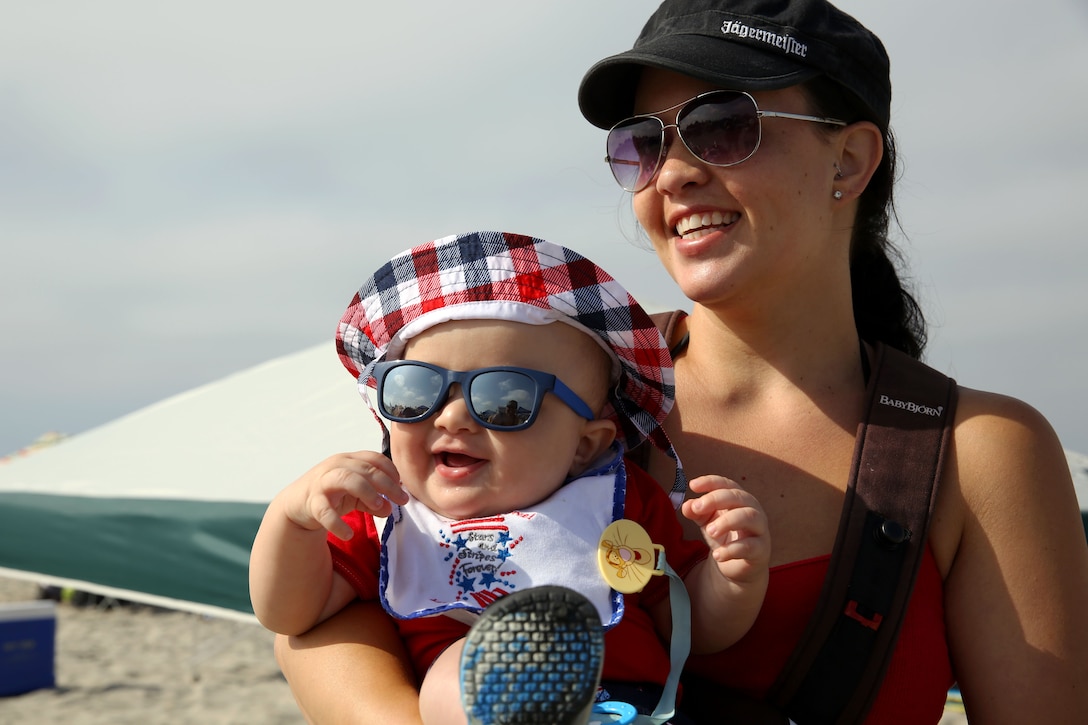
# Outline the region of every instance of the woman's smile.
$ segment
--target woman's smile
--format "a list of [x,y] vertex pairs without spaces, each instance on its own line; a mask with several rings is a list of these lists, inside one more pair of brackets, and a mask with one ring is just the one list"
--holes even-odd
[[696,240],[708,234],[736,223],[740,218],[740,214],[736,212],[725,213],[718,211],[694,213],[684,217],[675,224],[676,235],[686,240]]

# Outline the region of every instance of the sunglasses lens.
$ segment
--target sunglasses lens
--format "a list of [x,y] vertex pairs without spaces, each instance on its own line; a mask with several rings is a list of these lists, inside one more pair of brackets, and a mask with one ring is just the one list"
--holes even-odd
[[651,118],[632,118],[620,123],[609,132],[607,139],[607,152],[612,173],[621,187],[628,191],[637,191],[646,186],[656,173],[661,154],[662,142],[662,127],[660,122]]
[[682,109],[677,120],[679,133],[685,144],[698,158],[710,164],[721,166],[735,165],[749,158],[758,147],[760,138],[760,125],[756,107],[750,96],[727,91],[712,94]]
[[473,410],[478,417],[494,429],[514,428],[524,425],[533,414],[537,398],[536,393],[536,384],[533,379],[518,371],[488,371],[477,375],[472,380],[468,396]]
[[418,365],[400,364],[390,370],[385,376],[379,402],[380,411],[388,417],[401,420],[410,420],[425,417],[436,404],[443,387],[443,377],[435,371]]

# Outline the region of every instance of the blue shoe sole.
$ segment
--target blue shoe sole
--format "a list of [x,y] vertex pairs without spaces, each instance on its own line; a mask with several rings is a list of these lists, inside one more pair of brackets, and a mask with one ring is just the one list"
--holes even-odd
[[503,597],[488,607],[467,635],[461,659],[461,699],[471,725],[575,725],[586,722],[596,694],[604,652],[604,635],[596,608],[582,595],[564,587],[545,586],[528,589]]

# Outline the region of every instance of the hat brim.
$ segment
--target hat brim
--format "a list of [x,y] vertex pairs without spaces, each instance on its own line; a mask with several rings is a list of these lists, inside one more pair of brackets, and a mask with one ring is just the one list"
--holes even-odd
[[562,319],[596,338],[613,359],[615,383],[601,415],[616,420],[624,445],[630,450],[648,438],[667,452],[670,446],[661,427],[675,400],[674,369],[668,346],[653,320],[614,277],[575,251],[541,239],[502,232],[483,231],[451,236],[408,249],[384,264],[364,282],[342,317],[336,333],[337,350],[346,369],[365,387],[379,358],[402,355],[404,340],[440,322],[456,319],[502,319],[533,324]]
[[578,94],[579,107],[585,118],[598,128],[609,129],[619,121],[632,115],[635,94],[642,70],[647,67],[677,72],[730,90],[773,90],[799,84],[820,74],[818,70],[744,44],[725,42],[720,38],[712,38],[696,34],[670,34],[639,45],[635,48],[599,61],[584,76]]

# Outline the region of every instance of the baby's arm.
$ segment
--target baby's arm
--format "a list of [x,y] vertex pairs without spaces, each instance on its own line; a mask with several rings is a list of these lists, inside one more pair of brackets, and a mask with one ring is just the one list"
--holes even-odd
[[390,460],[379,453],[363,451],[335,455],[320,463],[278,494],[267,509],[253,544],[250,561],[250,592],[255,614],[266,628],[282,634],[300,634],[345,606],[355,596],[350,586],[334,572],[327,542],[327,531],[346,541],[353,531],[340,517],[354,509],[385,517],[391,513],[391,502],[407,503],[407,495],[400,487],[398,473]]
[[689,519],[699,525],[710,548],[709,556],[690,571],[684,580],[691,600],[693,654],[712,653],[731,646],[751,628],[761,608],[768,584],[771,544],[766,515],[756,499],[730,479],[711,475],[693,479],[689,484],[692,491],[702,495],[684,502],[682,512]]

